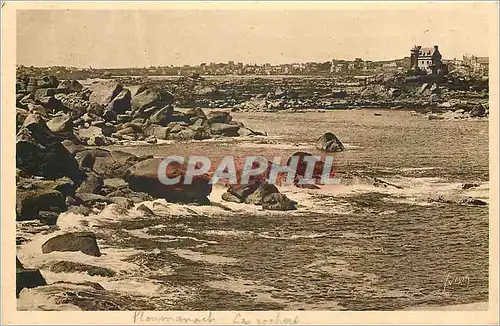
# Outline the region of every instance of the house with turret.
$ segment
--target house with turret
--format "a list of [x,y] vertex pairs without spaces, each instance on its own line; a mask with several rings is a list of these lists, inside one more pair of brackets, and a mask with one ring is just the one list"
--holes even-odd
[[440,53],[437,44],[431,47],[414,46],[410,51],[410,70],[419,70],[424,72],[428,74],[440,74],[444,72],[445,66],[442,61],[442,56]]

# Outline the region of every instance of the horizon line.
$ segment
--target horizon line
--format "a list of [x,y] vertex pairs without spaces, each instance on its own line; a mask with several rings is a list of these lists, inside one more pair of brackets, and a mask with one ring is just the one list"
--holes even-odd
[[[142,66],[102,67],[92,67],[91,65],[85,66],[52,65],[34,65],[20,64],[16,63],[16,69],[20,66],[31,68],[40,68],[61,67],[68,68],[87,69],[91,68],[92,70],[111,69],[141,69],[155,67],[153,68],[170,67],[176,67],[183,68],[184,66],[193,67],[201,66],[203,64],[209,65],[210,64],[227,64],[231,61],[235,64],[252,65],[261,65],[270,64],[271,66],[275,66],[291,64],[320,63],[323,63],[335,61],[343,61],[352,62],[356,59],[334,59],[329,60],[325,61],[312,61],[290,62],[275,63],[263,62],[247,62],[231,60],[226,61],[216,62],[203,62],[195,64],[159,65]],[[400,60],[409,59],[409,55],[404,57],[391,59],[373,60],[367,60],[360,58],[365,62],[369,61],[372,62],[388,62]],[[458,60],[462,60],[463,56],[485,57],[489,58],[489,56],[469,55],[463,53],[462,58],[444,58],[441,60],[451,61],[456,59]]]

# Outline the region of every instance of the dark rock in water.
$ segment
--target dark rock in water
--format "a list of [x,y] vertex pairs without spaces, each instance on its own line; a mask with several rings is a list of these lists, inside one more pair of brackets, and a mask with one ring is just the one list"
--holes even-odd
[[318,139],[316,143],[316,147],[317,149],[329,152],[339,152],[344,150],[345,149],[343,145],[339,139],[332,133],[326,133]]
[[131,94],[130,90],[126,89],[122,89],[109,103],[106,107],[106,110],[109,111],[115,112],[117,114],[122,114],[131,109]]
[[85,179],[76,190],[76,193],[90,193],[99,194],[104,184],[103,177],[94,172],[88,172]]
[[263,209],[270,210],[277,210],[282,211],[295,210],[296,208],[296,202],[293,201],[289,199],[286,195],[279,193],[273,193],[263,198],[262,203],[262,205]]
[[477,183],[464,183],[461,188],[464,190],[466,190],[472,188],[478,187],[481,185]]
[[113,277],[117,273],[112,269],[85,264],[69,261],[56,261],[58,262],[51,263],[46,266],[51,272],[58,273],[75,273],[84,272],[91,276]]
[[44,278],[38,269],[25,269],[21,267],[20,268],[16,266],[16,297],[18,297],[22,289],[27,288],[33,288],[46,285],[47,284]]
[[66,209],[65,198],[59,191],[47,189],[31,190],[23,191],[18,189],[16,193],[16,221],[37,219],[39,211],[56,211],[61,212]]
[[38,215],[39,217],[39,219],[42,224],[49,225],[51,226],[56,225],[59,214],[58,212],[48,211],[39,211]]
[[454,196],[450,195],[451,196],[441,195],[432,195],[426,200],[429,202],[441,203],[450,204],[466,205],[473,206],[484,206],[488,205],[488,203],[482,200],[473,198],[472,197],[462,198],[458,196]]
[[99,82],[92,85],[88,88],[93,92],[90,96],[89,101],[91,103],[97,104],[101,106],[106,106],[123,90],[123,86],[119,83],[112,80],[107,81]]
[[173,103],[173,98],[172,94],[167,91],[151,88],[149,88],[139,93],[132,97],[131,104],[132,115],[135,117],[149,117],[153,112],[147,109],[154,108],[162,108],[169,105]]
[[243,201],[239,198],[233,194],[230,193],[230,192],[226,192],[222,194],[222,199],[225,201],[231,202],[242,203]]
[[267,196],[274,193],[279,193],[279,191],[275,185],[267,183],[264,183],[260,184],[257,190],[256,190],[245,199],[245,203],[249,204],[260,205],[263,203],[263,199]]
[[221,123],[228,124],[230,121],[231,123],[232,118],[228,112],[220,111],[213,111],[208,114],[208,120],[209,124],[217,123]]
[[163,160],[158,158],[154,158],[139,162],[129,168],[125,174],[124,179],[128,182],[131,190],[145,192],[157,198],[163,198],[173,202],[192,202],[205,203],[209,200],[207,198],[213,187],[209,184],[210,178],[207,174],[195,176],[190,184],[184,184],[184,179],[186,170],[185,166],[176,162],[172,162],[166,167],[165,172],[166,177],[171,179],[179,177],[179,181],[172,185],[165,185],[160,182],[158,175],[158,171],[160,164]]
[[[293,181],[296,186],[304,188],[317,189],[317,188],[311,186],[313,185],[301,184],[299,183],[305,176],[307,168],[309,163],[307,162],[306,157],[310,157],[314,155],[306,152],[294,152],[291,156],[287,161],[286,165],[290,166],[293,158],[297,156],[297,167],[295,171],[295,177]],[[320,183],[324,167],[324,162],[320,161],[316,161],[314,167],[312,174],[313,183]],[[282,178],[281,182],[286,179],[287,175],[283,174],[278,176]],[[330,177],[334,177],[334,172],[330,170]]]
[[23,269],[24,268],[22,264],[16,255],[16,269],[21,268],[19,269]]
[[461,199],[459,202],[460,204],[474,206],[484,206],[488,205],[488,203],[482,200],[473,198],[472,197],[468,197],[468,198]]
[[241,128],[237,125],[234,125],[222,123],[212,123],[210,126],[211,133],[217,135],[221,135],[231,137],[235,137],[239,136],[238,130]]
[[42,246],[42,253],[49,253],[55,251],[60,251],[64,252],[69,251],[80,251],[85,254],[98,257],[102,255],[101,254],[97,243],[95,234],[91,232],[76,232],[72,233],[68,233],[59,235],[52,238],[46,241]]
[[229,185],[228,189],[228,193],[229,193],[235,196],[241,200],[241,201],[245,201],[245,200],[249,195],[253,193],[259,188],[260,184],[261,183],[255,182],[251,182],[253,183],[243,184]]

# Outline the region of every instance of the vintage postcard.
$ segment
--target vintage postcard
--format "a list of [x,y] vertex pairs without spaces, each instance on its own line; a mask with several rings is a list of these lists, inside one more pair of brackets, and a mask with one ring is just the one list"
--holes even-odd
[[63,2],[6,2],[2,2],[2,324],[351,324],[355,323],[494,324],[498,321],[498,7],[496,2]]

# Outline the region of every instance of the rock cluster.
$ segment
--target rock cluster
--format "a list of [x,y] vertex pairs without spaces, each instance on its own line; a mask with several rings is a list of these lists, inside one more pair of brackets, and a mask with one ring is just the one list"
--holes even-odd
[[229,202],[243,203],[257,205],[262,205],[262,209],[281,211],[296,210],[296,202],[290,199],[285,195],[279,192],[278,188],[274,185],[266,182],[254,182],[244,185],[233,185],[229,186],[227,192],[222,195],[222,199]]
[[[79,143],[94,146],[103,146],[124,141],[144,141],[155,144],[159,140],[200,140],[215,137],[232,137],[260,134],[247,128],[241,123],[233,120],[229,113],[221,111],[210,112],[207,116],[200,108],[174,110],[174,96],[167,90],[154,86],[136,86],[125,88],[117,81],[107,80],[94,83],[88,87],[84,87],[77,81],[64,80],[59,82],[54,76],[41,78],[27,77],[18,79],[16,94],[17,115],[17,130],[21,129],[26,117],[31,113],[37,113],[46,123],[49,130],[62,138],[74,140]],[[200,97],[209,94],[207,89],[199,89]]]

